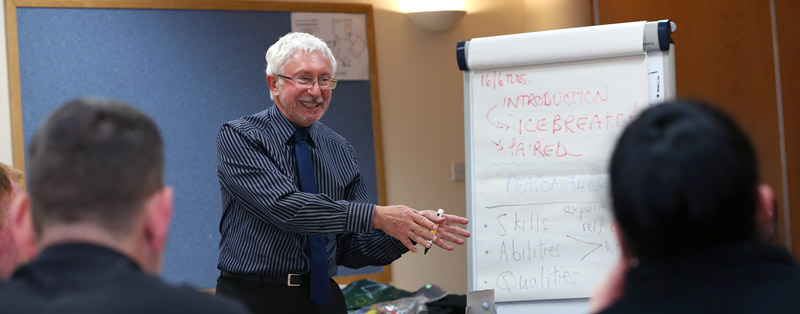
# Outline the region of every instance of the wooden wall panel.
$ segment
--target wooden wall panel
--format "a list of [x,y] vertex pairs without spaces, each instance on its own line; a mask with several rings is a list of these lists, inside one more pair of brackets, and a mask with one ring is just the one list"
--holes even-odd
[[788,197],[789,201],[791,229],[791,235],[793,250],[796,257],[800,258],[800,60],[796,57],[800,56],[800,11],[800,2],[793,0],[775,0],[775,6],[781,85],[781,90],[787,161]]
[[[632,21],[670,19],[677,23],[677,30],[673,35],[676,45],[676,78],[678,97],[702,99],[711,102],[730,114],[739,122],[751,138],[756,147],[763,181],[774,187],[779,206],[779,237],[785,244],[787,231],[785,227],[783,188],[783,170],[781,160],[779,120],[773,51],[770,0],[747,1],[708,0],[704,1],[688,0],[656,1],[616,0],[597,0],[598,24],[605,24]],[[791,105],[784,99],[784,106],[798,106],[797,99]],[[785,2],[797,6],[792,0],[786,0]],[[800,241],[792,241],[796,246]]]

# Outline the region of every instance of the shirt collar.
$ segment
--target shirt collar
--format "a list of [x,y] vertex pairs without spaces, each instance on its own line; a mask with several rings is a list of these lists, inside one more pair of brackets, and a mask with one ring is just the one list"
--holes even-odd
[[[267,111],[268,116],[274,123],[274,131],[278,136],[278,138],[283,139],[284,143],[289,144],[294,144],[293,135],[298,127],[285,116],[280,110],[277,105],[273,104]],[[309,146],[315,147],[317,132],[316,122],[308,128],[309,136]]]
[[644,285],[663,284],[665,280],[676,281],[694,277],[698,274],[727,267],[729,269],[735,269],[756,263],[775,266],[784,265],[795,267],[796,263],[789,253],[782,249],[765,243],[757,239],[751,239],[742,241],[718,245],[688,256],[666,260],[640,260],[638,264],[630,269],[626,278],[626,293],[640,288]]
[[[135,271],[141,271],[140,267],[134,260],[122,253],[108,247],[82,242],[68,242],[48,246],[42,250],[38,256],[29,264],[24,264],[17,269],[14,273],[14,277],[21,276],[30,271],[31,265],[49,265],[58,264],[62,272],[74,271],[79,269],[86,270],[97,271],[106,267],[114,263],[117,263]],[[71,268],[68,270],[63,270],[66,268]]]

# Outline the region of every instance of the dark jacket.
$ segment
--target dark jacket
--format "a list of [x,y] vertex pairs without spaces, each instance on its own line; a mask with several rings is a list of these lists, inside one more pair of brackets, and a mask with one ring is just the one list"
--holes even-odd
[[9,282],[0,283],[0,312],[5,313],[35,314],[40,313],[176,313],[246,313],[244,307],[227,299],[198,292],[188,288],[174,287],[167,285],[157,278],[143,273],[134,261],[119,253],[107,248],[86,244],[63,244],[46,248],[35,260],[18,268]]
[[605,314],[620,313],[767,313],[775,314],[786,313],[800,313],[800,269],[792,256],[782,249],[752,241],[718,248],[687,258],[668,262],[656,261],[642,262],[628,272],[622,299],[601,313]]

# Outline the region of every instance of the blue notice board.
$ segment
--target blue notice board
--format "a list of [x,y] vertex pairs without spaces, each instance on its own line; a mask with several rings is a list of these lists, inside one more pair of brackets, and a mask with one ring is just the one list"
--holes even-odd
[[[217,264],[221,210],[220,189],[216,172],[216,135],[223,122],[261,111],[272,105],[264,75],[266,49],[277,39],[291,30],[289,11],[66,8],[17,7],[16,11],[19,58],[19,79],[23,135],[25,147],[45,117],[58,106],[76,97],[97,96],[122,100],[135,105],[155,119],[164,137],[167,162],[166,183],[175,188],[175,204],[162,273],[166,281],[190,284],[199,288],[214,288],[218,274]],[[373,202],[377,203],[379,195],[376,164],[376,152],[371,87],[370,81],[341,81],[334,93],[330,109],[322,121],[348,139],[354,145]],[[357,270],[340,268],[339,276],[383,272],[382,267],[368,267]]]

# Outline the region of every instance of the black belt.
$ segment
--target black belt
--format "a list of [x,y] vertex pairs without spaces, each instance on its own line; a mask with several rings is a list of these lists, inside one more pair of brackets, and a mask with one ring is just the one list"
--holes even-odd
[[304,275],[296,274],[292,274],[277,276],[267,276],[252,274],[238,274],[232,273],[225,271],[221,271],[221,276],[226,277],[244,280],[266,283],[278,284],[295,287],[296,286],[307,285],[310,281],[310,277]]

